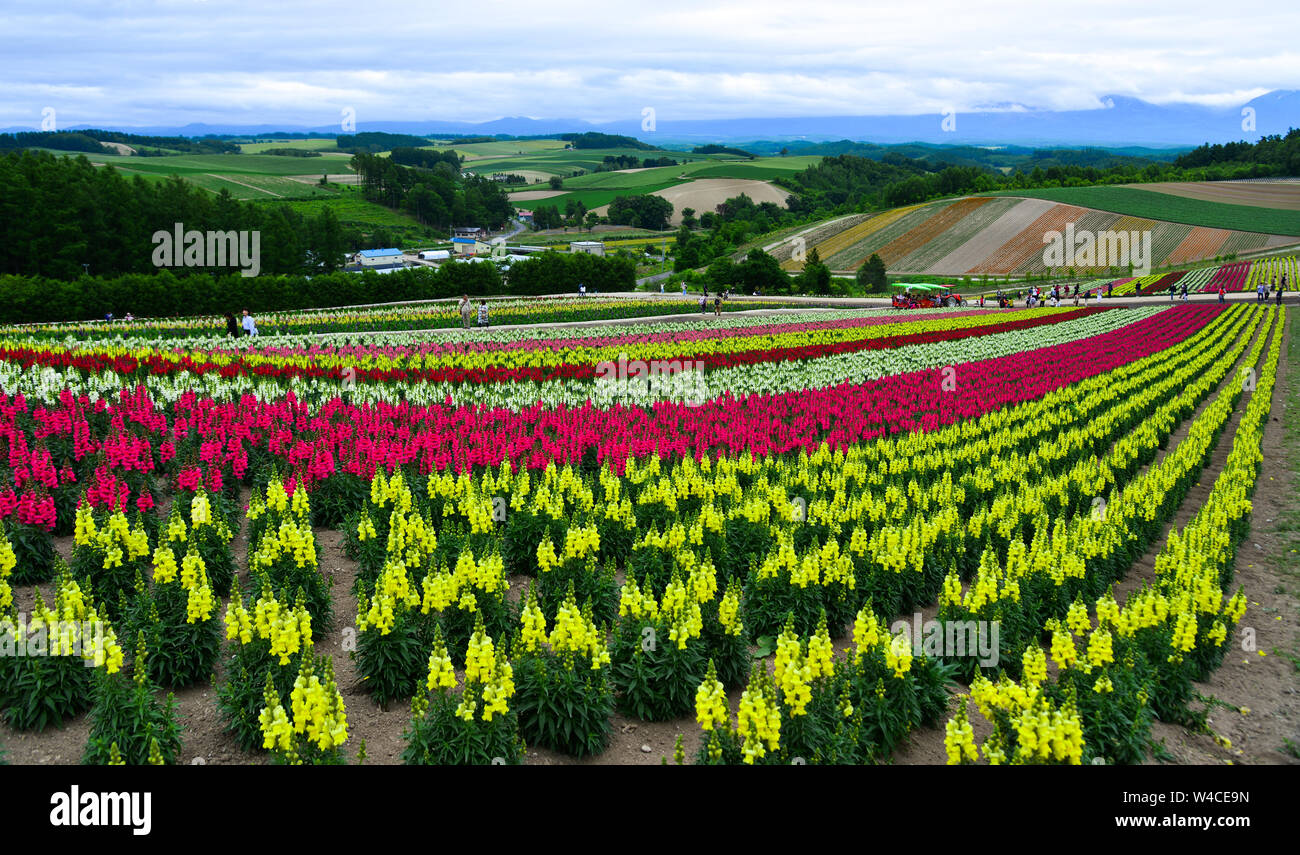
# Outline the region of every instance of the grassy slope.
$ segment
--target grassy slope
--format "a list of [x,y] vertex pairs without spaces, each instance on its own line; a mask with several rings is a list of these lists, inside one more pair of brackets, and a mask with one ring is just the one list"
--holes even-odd
[[93,161],[106,163],[135,172],[146,172],[164,175],[176,174],[184,176],[195,174],[256,174],[281,176],[320,174],[327,165],[330,173],[346,173],[351,171],[348,165],[349,156],[310,158],[300,158],[253,154],[189,155],[153,158],[91,154],[87,158]]
[[334,152],[338,151],[336,139],[288,139],[261,143],[241,143],[241,149],[243,154],[259,154],[269,149],[297,149],[309,151]]
[[1294,211],[1229,204],[1184,198],[1157,192],[1125,187],[1102,186],[1098,187],[1057,188],[1035,190],[1000,191],[986,195],[1012,196],[1041,199],[1117,213],[1200,226],[1273,234],[1300,235],[1300,211]]
[[386,228],[417,229],[423,228],[411,217],[363,199],[358,192],[349,190],[338,195],[313,199],[296,199],[289,201],[270,200],[266,204],[289,204],[303,216],[314,217],[326,206],[331,207],[341,223],[363,227],[381,226]]

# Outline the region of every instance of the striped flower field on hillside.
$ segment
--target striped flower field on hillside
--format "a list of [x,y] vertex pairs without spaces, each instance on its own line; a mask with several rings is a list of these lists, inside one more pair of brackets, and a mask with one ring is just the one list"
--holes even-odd
[[[1154,752],[1153,721],[1182,721],[1198,681],[1217,667],[1247,601],[1233,584],[1232,553],[1244,534],[1281,343],[1282,313],[1268,305],[1162,304],[1132,308],[814,312],[588,328],[405,333],[370,342],[279,336],[251,342],[180,336],[61,340],[18,329],[0,335],[0,637],[18,645],[46,627],[66,627],[51,657],[0,657],[0,717],[12,732],[56,728],[128,691],[208,684],[223,733],[243,762],[353,763],[360,738],[381,719],[347,714],[359,704],[407,704],[396,763],[525,763],[525,745],[577,758],[605,752],[615,738],[614,713],[639,721],[692,720],[678,759],[704,764],[883,763],[914,733],[937,730],[953,763],[1140,763]],[[185,762],[184,735],[161,726],[136,740],[106,725],[92,733],[87,762]],[[1234,448],[1204,513],[1162,539],[1168,521],[1220,441]],[[947,633],[971,631],[971,649],[923,644],[897,622],[929,606]],[[321,529],[339,528],[353,583],[332,586],[321,566]],[[1111,590],[1149,548],[1159,551],[1155,580],[1122,598]],[[655,381],[655,371],[692,380],[691,394]],[[992,725],[977,743],[970,720],[979,714]],[[1239,408],[1240,426],[1219,438]]]

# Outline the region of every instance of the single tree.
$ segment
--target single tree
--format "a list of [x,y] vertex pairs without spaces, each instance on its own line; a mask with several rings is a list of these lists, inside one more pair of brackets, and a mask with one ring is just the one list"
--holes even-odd
[[856,276],[858,286],[867,293],[879,293],[885,290],[888,282],[885,264],[878,254],[873,253],[869,258],[858,270]]

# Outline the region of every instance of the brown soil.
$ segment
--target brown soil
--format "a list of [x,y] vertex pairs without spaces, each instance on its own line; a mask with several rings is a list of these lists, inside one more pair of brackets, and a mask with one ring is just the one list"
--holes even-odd
[[652,194],[666,199],[673,204],[675,210],[670,223],[675,226],[680,225],[683,209],[689,207],[699,211],[713,211],[720,203],[743,193],[749,196],[756,205],[768,201],[784,208],[788,192],[766,181],[751,179],[698,179],[656,191]]
[[1125,186],[1192,199],[1230,204],[1292,210],[1300,210],[1300,183],[1283,181],[1272,182],[1258,181],[1244,181],[1240,182],[1223,181],[1219,182],[1177,182],[1134,184]]

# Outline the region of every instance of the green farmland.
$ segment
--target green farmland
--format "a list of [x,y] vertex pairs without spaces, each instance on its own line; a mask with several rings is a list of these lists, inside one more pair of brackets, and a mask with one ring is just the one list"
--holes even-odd
[[336,139],[286,139],[252,143],[239,143],[243,154],[260,154],[268,150],[277,149],[294,149],[306,151],[338,152]]
[[984,195],[1014,196],[1040,199],[1127,215],[1215,228],[1271,234],[1300,235],[1300,211],[1231,204],[1179,197],[1169,194],[1133,188],[1113,186],[1095,186],[1030,190],[1000,191]]

